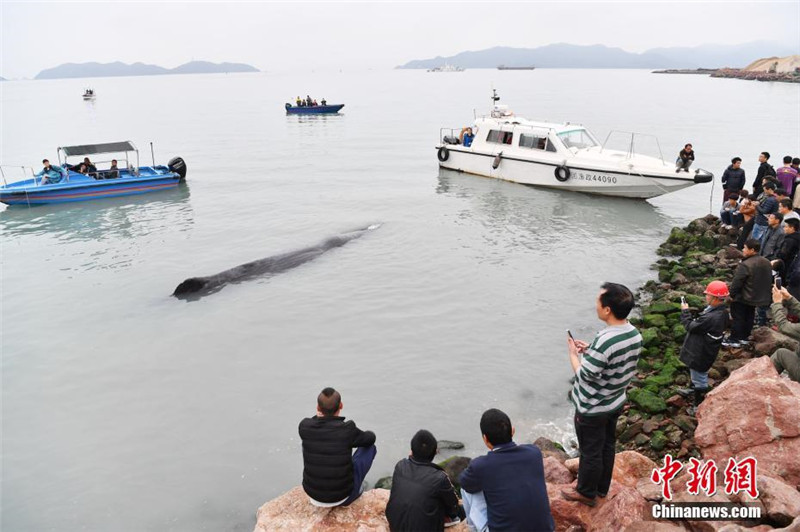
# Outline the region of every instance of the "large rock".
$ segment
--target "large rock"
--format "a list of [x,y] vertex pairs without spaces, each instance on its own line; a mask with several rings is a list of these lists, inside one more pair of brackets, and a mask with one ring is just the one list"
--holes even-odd
[[[659,466],[649,458],[635,451],[623,451],[616,454],[613,473],[612,480],[622,486],[636,488],[640,479],[645,478],[649,478],[653,470]],[[564,464],[571,474],[576,477],[579,466],[579,458],[567,460]]]
[[567,453],[564,450],[562,446],[544,437],[539,437],[532,443],[539,448],[542,453],[543,457],[552,456],[563,464],[569,457]]
[[779,348],[786,348],[796,352],[800,347],[800,343],[792,338],[768,327],[761,327],[754,330],[752,334],[754,349],[757,354],[768,356],[772,354]]
[[792,522],[794,518],[800,516],[800,492],[790,486],[779,480],[764,475],[758,477],[759,500],[763,503],[765,510],[765,515],[770,522],[778,526],[789,526]]
[[[385,509],[389,496],[389,490],[377,489],[367,491],[349,507],[321,508],[312,505],[301,487],[296,487],[283,495],[263,505],[257,512],[257,521],[254,532],[278,531],[307,532],[389,532],[389,527],[385,515]],[[466,523],[460,523],[447,531],[467,532]]]
[[459,478],[460,474],[468,467],[471,460],[470,458],[461,456],[454,456],[438,464],[443,469],[450,479],[454,486],[458,489],[460,489]]
[[800,384],[778,376],[769,358],[761,357],[734,371],[728,379],[706,396],[697,413],[698,424],[695,434],[695,440],[705,459],[714,459],[723,471],[730,457],[744,458],[751,456],[758,460],[758,473],[781,478],[792,486],[800,485],[800,461],[795,458],[800,455]]
[[544,459],[544,470],[546,482],[557,484],[568,484],[572,482],[574,478],[573,474],[554,456],[546,456]]
[[557,532],[580,530],[588,532],[615,532],[623,530],[635,523],[650,520],[650,507],[648,502],[634,489],[613,482],[606,499],[598,498],[596,507],[592,508],[580,503],[565,500],[559,491],[571,486],[568,484],[560,485],[548,484],[548,495]]

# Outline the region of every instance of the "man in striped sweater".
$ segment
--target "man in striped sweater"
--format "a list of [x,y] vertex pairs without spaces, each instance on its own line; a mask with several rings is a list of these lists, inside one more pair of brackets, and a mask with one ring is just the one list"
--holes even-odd
[[574,422],[579,445],[580,455],[577,488],[570,488],[561,492],[566,499],[580,502],[589,506],[595,506],[597,497],[605,498],[610,487],[615,459],[616,427],[617,419],[627,399],[625,391],[635,372],[638,358],[642,348],[642,338],[637,329],[628,322],[627,318],[634,305],[634,296],[627,287],[614,283],[604,283],[597,299],[596,305],[597,317],[608,325],[597,334],[591,344],[568,338],[568,347],[571,365],[576,376],[570,398],[576,409]]

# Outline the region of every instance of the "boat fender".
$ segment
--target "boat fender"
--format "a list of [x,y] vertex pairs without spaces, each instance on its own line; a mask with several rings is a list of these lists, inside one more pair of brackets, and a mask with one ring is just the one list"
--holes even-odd
[[173,157],[168,163],[168,167],[170,171],[178,174],[181,180],[185,179],[187,172],[187,167],[185,161],[180,157]]
[[496,170],[499,166],[501,162],[502,158],[502,152],[499,152],[495,157],[492,163],[492,168]]
[[556,167],[554,171],[555,176],[558,181],[562,182],[566,182],[570,177],[570,170],[566,165],[562,165]]
[[444,162],[448,160],[449,156],[449,150],[443,146],[439,148],[437,156],[440,162]]

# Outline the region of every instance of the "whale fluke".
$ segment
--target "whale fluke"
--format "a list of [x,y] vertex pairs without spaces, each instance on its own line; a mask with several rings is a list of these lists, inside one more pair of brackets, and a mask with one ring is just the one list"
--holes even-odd
[[194,300],[218,291],[227,284],[239,282],[257,277],[274,275],[294,268],[312,260],[332,249],[343,246],[348,242],[380,227],[383,224],[374,224],[367,227],[328,238],[317,245],[243,264],[211,276],[189,278],[180,283],[175,289],[172,295],[178,298]]

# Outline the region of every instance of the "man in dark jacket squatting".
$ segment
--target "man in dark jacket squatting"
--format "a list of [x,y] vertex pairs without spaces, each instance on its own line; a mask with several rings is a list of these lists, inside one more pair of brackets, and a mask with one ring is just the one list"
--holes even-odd
[[728,316],[725,300],[730,295],[727,285],[722,281],[713,281],[706,286],[705,297],[708,305],[695,319],[691,318],[688,303],[682,302],[680,320],[687,332],[680,354],[680,360],[690,368],[691,387],[677,390],[680,395],[693,398],[693,406],[686,411],[691,415],[695,415],[697,408],[708,391],[708,372],[716,359],[728,321]]

